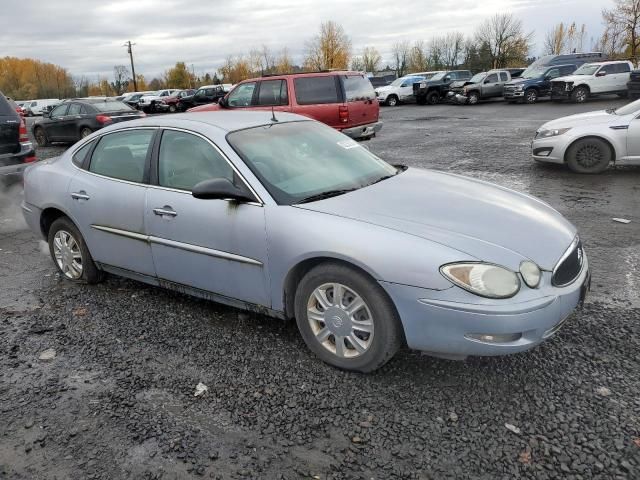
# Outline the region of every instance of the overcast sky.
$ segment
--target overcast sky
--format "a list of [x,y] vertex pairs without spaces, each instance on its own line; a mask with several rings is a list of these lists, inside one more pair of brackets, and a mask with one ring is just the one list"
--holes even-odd
[[30,57],[62,65],[74,75],[111,75],[114,64],[128,64],[128,56],[123,43],[129,39],[135,43],[134,52],[137,72],[151,79],[180,60],[194,66],[196,73],[215,72],[227,55],[245,53],[253,46],[267,45],[274,50],[287,46],[296,64],[302,60],[305,42],[314,35],[322,21],[333,20],[341,24],[352,40],[354,55],[365,46],[375,46],[382,53],[384,61],[390,60],[391,45],[398,40],[426,40],[455,29],[469,35],[483,19],[497,12],[510,12],[522,19],[526,30],[536,32],[534,54],[540,53],[545,32],[560,21],[583,23],[587,26],[586,48],[591,47],[591,39],[599,36],[602,30],[601,9],[611,7],[612,0],[457,0],[441,2],[422,0],[271,0],[264,1],[248,0],[205,1],[199,0],[0,0],[0,56]]

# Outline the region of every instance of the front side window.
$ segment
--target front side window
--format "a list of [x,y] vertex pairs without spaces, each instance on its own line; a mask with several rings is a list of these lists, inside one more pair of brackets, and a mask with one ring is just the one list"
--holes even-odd
[[68,108],[68,104],[64,104],[57,107],[51,112],[50,116],[53,117],[61,117],[65,115]]
[[573,73],[576,75],[591,75],[595,74],[599,67],[599,65],[597,64],[584,64]]
[[234,182],[234,171],[226,160],[209,142],[198,136],[188,133],[168,130],[163,133],[159,151],[158,168],[158,178],[160,186],[182,190],[191,191],[195,185],[203,181],[215,178],[225,178]]
[[[345,91],[346,101],[349,102],[371,100],[375,98],[375,92],[369,79],[362,75],[348,75],[343,77],[343,82]],[[412,86],[416,77],[405,80],[408,86]],[[417,82],[420,80],[415,80]]]
[[93,153],[89,168],[91,172],[113,178],[139,183],[143,182],[147,155],[155,131],[150,129],[142,129],[118,132],[106,135],[101,138]]
[[76,103],[70,105],[68,110],[67,115],[79,115],[81,112],[81,105]]
[[269,106],[288,105],[287,85],[286,80],[270,80],[261,82],[258,97],[258,105],[265,106]]
[[487,79],[485,83],[497,83],[498,81],[498,74],[496,73],[494,73],[487,76]]
[[546,74],[546,77],[550,79],[553,79],[561,76],[560,71],[558,68],[552,68],[554,69],[550,69]]
[[481,83],[486,77],[486,73],[484,71],[473,76],[469,81],[470,83],[475,84]]
[[236,88],[229,94],[228,101],[228,105],[232,107],[243,107],[250,106],[252,102],[253,96],[254,91],[256,87],[256,82],[249,82],[240,85]]
[[339,102],[339,96],[335,78],[333,75],[312,77],[306,76],[294,79],[295,92],[296,100],[299,105],[328,104]]
[[357,189],[396,174],[398,170],[377,157],[358,143],[329,127],[316,122],[303,121],[273,124],[232,132],[226,136],[229,143],[259,179],[278,204],[287,205],[303,201],[309,197],[339,190]]

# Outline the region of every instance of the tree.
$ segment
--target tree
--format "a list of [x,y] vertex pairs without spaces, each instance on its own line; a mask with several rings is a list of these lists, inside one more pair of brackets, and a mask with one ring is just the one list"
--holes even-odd
[[478,43],[487,45],[490,53],[492,68],[502,68],[510,66],[519,66],[524,64],[528,55],[530,41],[531,43],[532,33],[525,34],[523,28],[522,21],[518,19],[511,14],[497,14],[482,22],[476,31],[476,39]]
[[553,29],[547,32],[544,41],[544,53],[556,55],[563,53],[567,44],[567,30],[562,22],[553,27]]
[[[605,25],[605,34],[609,39],[613,37],[617,38],[622,34],[624,41],[624,46],[635,63],[638,63],[638,55],[640,52],[640,0],[615,0],[615,5],[613,9],[609,10],[605,9],[602,13]],[[618,47],[609,41],[609,47],[613,46]]]
[[115,65],[114,68],[114,80],[111,84],[112,90],[118,95],[120,95],[127,91],[129,83],[130,73],[127,67],[123,65]]
[[158,78],[154,78],[149,82],[148,86],[149,90],[159,90],[165,87],[164,86],[163,81]]
[[164,75],[164,83],[169,88],[182,88],[180,89],[191,88],[195,83],[195,79],[193,74],[187,68],[185,62],[177,62],[174,67],[166,71]]
[[418,39],[410,49],[407,61],[407,72],[412,73],[425,71],[429,69],[429,61],[426,47],[424,41]]
[[275,73],[283,74],[284,73],[289,73],[293,71],[293,63],[289,53],[287,47],[284,47],[280,52],[275,63]]
[[347,69],[351,58],[351,40],[346,34],[342,26],[332,21],[328,21],[321,24],[319,33],[307,43],[307,51],[304,63],[306,69],[311,70]]
[[408,62],[410,51],[409,41],[405,41],[397,42],[392,46],[392,51],[394,62],[394,69],[398,77],[404,76],[407,71]]

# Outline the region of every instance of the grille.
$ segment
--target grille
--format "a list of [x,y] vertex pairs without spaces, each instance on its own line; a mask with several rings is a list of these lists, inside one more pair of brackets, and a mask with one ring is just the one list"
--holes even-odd
[[552,284],[557,287],[568,285],[574,281],[580,274],[584,261],[584,253],[582,243],[577,237],[565,254],[560,260],[553,271]]

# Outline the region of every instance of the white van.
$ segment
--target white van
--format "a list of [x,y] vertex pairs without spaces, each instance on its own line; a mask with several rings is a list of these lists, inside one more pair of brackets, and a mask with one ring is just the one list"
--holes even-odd
[[40,99],[38,100],[34,100],[30,102],[25,103],[23,107],[25,111],[25,115],[28,116],[42,115],[43,108],[49,106],[56,105],[62,101],[58,99]]

